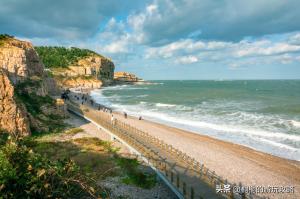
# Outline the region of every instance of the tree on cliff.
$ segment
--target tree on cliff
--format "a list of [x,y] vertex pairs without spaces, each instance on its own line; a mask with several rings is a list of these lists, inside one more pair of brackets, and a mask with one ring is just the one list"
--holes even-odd
[[13,38],[15,37],[8,34],[0,34],[0,40],[9,38]]
[[88,56],[95,55],[102,56],[90,50],[86,49],[82,49],[74,47],[69,48],[61,47],[55,47],[41,46],[39,47],[35,47],[35,48],[43,62],[45,66],[45,67],[49,68],[58,67],[63,67],[63,68],[73,64],[77,62],[78,60]]

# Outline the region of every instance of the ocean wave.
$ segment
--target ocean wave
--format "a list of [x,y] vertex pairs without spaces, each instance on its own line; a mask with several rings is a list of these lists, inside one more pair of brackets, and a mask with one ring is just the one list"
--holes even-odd
[[140,98],[144,98],[150,96],[147,94],[143,94],[145,95],[139,95],[136,97]]
[[290,120],[290,122],[294,127],[299,128],[300,128],[300,121]]
[[103,91],[99,89],[98,91],[98,89],[96,90],[91,91],[90,95],[91,97],[95,102],[105,106],[111,106],[112,104],[110,100],[109,99],[109,98],[103,96],[102,92]]
[[144,84],[148,85],[164,85],[164,83],[162,82],[148,82]]
[[168,104],[160,103],[156,103],[155,106],[160,107],[174,107],[177,105],[173,104]]
[[[283,140],[300,141],[300,137],[299,135],[289,134],[277,132],[266,131],[266,130],[252,128],[245,126],[223,124],[209,123],[211,122],[189,120],[178,117],[170,116],[169,114],[155,111],[144,110],[143,108],[139,107],[138,109],[139,114],[162,122],[167,122],[180,125],[180,126],[193,127],[204,129],[211,129],[224,132],[231,133],[240,134],[238,135],[244,134],[265,138]],[[132,112],[136,112],[133,110],[138,107],[132,107]]]
[[102,90],[146,90],[149,88],[147,87],[135,87],[131,85],[121,85],[123,86],[118,86],[108,87]]
[[293,152],[298,151],[300,150],[296,148],[288,145],[277,142],[267,139],[263,138],[259,138],[259,141],[261,141],[269,144],[273,146],[277,147],[281,149],[286,149]]

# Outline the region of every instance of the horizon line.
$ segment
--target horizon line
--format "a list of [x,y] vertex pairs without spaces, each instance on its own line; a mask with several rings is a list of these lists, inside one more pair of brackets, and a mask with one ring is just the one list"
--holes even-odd
[[279,79],[273,78],[275,79],[143,79],[146,81],[243,81],[264,80],[300,80],[300,78],[298,79],[292,78],[294,79]]

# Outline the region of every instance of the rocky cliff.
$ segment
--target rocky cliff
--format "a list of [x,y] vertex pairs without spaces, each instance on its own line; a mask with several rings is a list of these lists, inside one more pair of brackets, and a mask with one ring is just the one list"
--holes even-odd
[[107,58],[100,55],[92,51],[85,49],[72,48],[54,47],[37,47],[42,59],[50,73],[52,74],[59,85],[63,88],[77,87],[94,88],[99,88],[103,85],[108,85],[113,82],[114,70],[115,67],[112,61]]
[[22,104],[17,104],[16,100],[14,96],[14,87],[11,81],[10,81],[7,73],[1,69],[0,70],[0,130],[13,134],[16,136],[21,136],[28,135],[30,134],[29,121],[27,117],[27,112],[25,108]]
[[[48,130],[43,127],[43,122],[46,122],[46,117],[47,115],[55,114],[55,110],[51,108],[54,106],[51,99],[48,95],[48,90],[55,90],[55,82],[48,77],[44,71],[44,67],[31,43],[11,38],[5,38],[0,40],[0,121],[0,130],[8,132],[12,134],[21,135],[29,135],[32,129],[33,131]],[[47,112],[43,111],[42,106]]]
[[144,80],[131,73],[125,72],[115,72],[114,75],[114,79],[115,83],[132,83],[143,82]]
[[10,38],[5,40],[0,47],[1,51],[0,52],[0,67],[7,72],[11,81],[15,84],[19,82],[23,81],[29,77],[37,76],[42,77],[44,73],[43,65],[39,60],[38,56],[31,43]]

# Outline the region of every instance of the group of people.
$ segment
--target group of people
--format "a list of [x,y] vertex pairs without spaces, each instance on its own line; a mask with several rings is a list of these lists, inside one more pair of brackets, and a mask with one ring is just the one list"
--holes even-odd
[[[81,104],[83,104],[89,100],[89,102],[92,106],[97,105],[93,100],[88,98],[88,95],[82,93],[80,98],[78,95],[74,95],[74,97],[77,101],[81,100]],[[112,109],[106,107],[98,104],[98,111],[101,111],[106,112],[111,114],[111,122],[114,126],[116,122],[116,118],[114,117]],[[69,97],[70,90],[68,89],[61,94],[61,98],[68,101]],[[125,120],[126,119],[128,118],[128,115],[125,111],[124,114],[123,112]],[[139,116],[138,120],[142,120],[142,116]]]
[[107,112],[112,114],[112,109],[110,109],[106,107],[99,105],[98,106],[98,111],[100,111]]
[[[128,116],[126,112],[124,112],[124,117],[126,120]],[[142,120],[142,116],[139,116],[139,120]]]
[[61,99],[68,100],[69,100],[69,96],[70,90],[68,89],[64,91],[61,95]]

